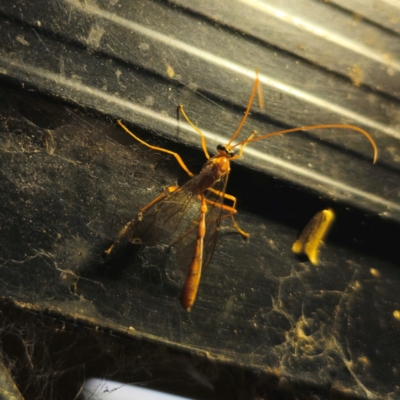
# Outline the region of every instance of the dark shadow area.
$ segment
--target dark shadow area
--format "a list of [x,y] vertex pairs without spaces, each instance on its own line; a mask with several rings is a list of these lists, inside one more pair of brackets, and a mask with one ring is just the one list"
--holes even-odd
[[160,343],[132,338],[129,333],[123,334],[84,322],[46,311],[41,312],[17,307],[10,301],[2,299],[0,317],[0,344],[2,351],[2,361],[15,378],[15,382],[26,400],[41,398],[46,399],[83,399],[82,390],[84,381],[92,377],[101,377],[105,380],[111,380],[199,400],[206,399],[245,399],[266,398],[294,400],[296,399],[313,400],[317,398],[352,400],[358,398],[350,396],[345,396],[329,386],[316,387],[283,380],[278,371],[261,369],[256,367],[246,368],[212,359],[201,353],[188,355],[185,349],[174,348],[170,343]]

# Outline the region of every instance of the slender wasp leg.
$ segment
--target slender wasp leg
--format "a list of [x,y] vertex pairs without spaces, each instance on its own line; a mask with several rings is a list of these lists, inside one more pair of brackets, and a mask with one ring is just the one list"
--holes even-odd
[[[228,194],[217,191],[211,188],[210,188],[206,190],[208,190],[216,194],[217,195],[229,200],[233,202],[232,206],[227,206],[229,205],[215,203],[215,204],[211,201],[210,200],[206,200],[208,204],[213,204],[217,207],[221,208],[225,211],[226,211],[230,212],[228,216],[231,216],[233,226],[241,235],[247,238],[251,235],[250,234],[244,231],[239,227],[234,218],[234,216],[237,212],[236,207],[237,198],[233,196]],[[226,219],[227,216],[222,217]]]
[[140,143],[146,146],[152,150],[163,152],[174,156],[177,161],[184,171],[191,177],[195,176],[194,175],[187,167],[180,156],[176,153],[166,149],[155,146],[153,146],[147,143],[138,137],[134,134],[119,120],[116,122],[132,137]]
[[169,187],[162,193],[151,201],[146,205],[140,209],[135,219],[134,219],[126,224],[119,233],[113,244],[104,252],[107,256],[111,253],[113,249],[118,243],[121,239],[123,237],[124,237],[127,231],[133,222],[140,219],[143,213],[144,212],[150,207],[168,195],[172,193],[178,189],[180,187],[176,186],[173,186]]
[[237,212],[236,207],[237,198],[233,196],[228,194],[225,194],[224,197],[225,198],[233,202],[232,206],[228,207],[231,211],[231,217],[232,223],[236,230],[243,236],[247,238],[251,235],[250,234],[246,232],[243,231],[238,225],[234,218],[234,214],[238,213]]

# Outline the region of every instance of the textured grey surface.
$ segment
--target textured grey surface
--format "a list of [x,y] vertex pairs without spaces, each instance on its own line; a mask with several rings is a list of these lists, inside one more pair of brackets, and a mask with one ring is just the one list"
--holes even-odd
[[[222,366],[229,363],[279,376],[281,388],[291,388],[293,382],[362,398],[398,397],[399,327],[398,267],[399,259],[396,242],[400,212],[398,181],[399,141],[398,35],[392,22],[383,23],[379,13],[365,7],[339,6],[339,1],[262,2],[248,1],[219,2],[107,1],[11,2],[0,3],[0,75],[16,85],[2,87],[1,145],[2,213],[1,278],[2,296],[29,309],[47,311],[126,334],[134,340],[141,338],[194,354],[203,354]],[[113,121],[120,118],[145,139],[179,151],[194,171],[202,164],[198,135],[176,116],[177,106],[182,102],[193,121],[205,132],[211,153],[217,143],[226,142],[240,121],[253,84],[255,67],[259,68],[266,108],[255,107],[244,129],[244,136],[256,128],[259,133],[314,123],[352,123],[368,130],[377,142],[380,151],[378,165],[372,165],[372,151],[366,139],[355,132],[333,131],[301,133],[250,144],[230,179],[232,193],[238,197],[238,224],[252,235],[246,242],[225,223],[212,263],[202,279],[198,300],[190,314],[181,309],[177,297],[181,288],[160,265],[160,249],[147,249],[136,257],[104,265],[101,256],[119,230],[145,204],[167,187],[185,179],[173,160],[128,141]],[[338,224],[332,241],[323,250],[319,268],[298,260],[289,250],[299,230],[315,212],[325,205],[338,209]],[[57,102],[64,99],[74,106]]]
[[329,3],[311,1],[285,3],[284,10],[271,2],[239,2],[210,4],[206,1],[184,4],[179,8],[172,2],[83,2],[67,1],[52,3],[47,7],[39,7],[36,2],[25,2],[22,6],[3,3],[0,7],[8,15],[28,23],[23,26],[10,22],[2,24],[3,50],[0,61],[4,75],[32,84],[55,95],[132,122],[194,146],[199,146],[198,137],[183,123],[177,132],[176,108],[179,103],[185,104],[190,115],[208,137],[212,149],[231,135],[237,124],[254,80],[254,67],[259,68],[266,102],[265,110],[256,110],[247,125],[247,131],[269,132],[283,127],[327,123],[352,123],[369,130],[376,140],[380,150],[380,165],[370,166],[371,148],[363,137],[353,132],[324,131],[296,138],[266,141],[249,150],[243,164],[300,184],[311,189],[396,219],[400,216],[399,193],[392,190],[393,169],[398,173],[398,71],[396,35]]

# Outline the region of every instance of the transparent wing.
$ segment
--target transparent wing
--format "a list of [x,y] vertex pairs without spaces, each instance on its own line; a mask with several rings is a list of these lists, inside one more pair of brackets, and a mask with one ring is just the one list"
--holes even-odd
[[[227,175],[226,175],[213,185],[211,189],[204,192],[207,201],[206,230],[204,238],[203,253],[203,263],[202,267],[203,271],[207,267],[211,260],[217,241],[219,228],[223,211],[222,207],[223,203],[225,190],[227,182]],[[197,218],[190,228],[188,229],[179,237],[175,241],[171,243],[171,246],[174,250],[175,254],[176,264],[188,267],[192,259],[194,250],[198,236],[198,226],[200,215],[200,201],[197,197]]]
[[[139,241],[147,246],[168,245],[173,250],[174,262],[180,270],[186,270],[191,261],[198,234],[198,227],[201,203],[199,194],[199,188],[207,175],[212,176],[212,166],[203,168],[201,172],[175,191],[162,196],[143,213],[139,213],[129,225],[124,236],[131,242]],[[205,190],[203,195],[207,198],[206,233],[204,238],[203,261],[203,269],[209,264],[216,244],[222,213],[223,195],[225,191],[228,176],[226,175],[212,185],[212,190]]]

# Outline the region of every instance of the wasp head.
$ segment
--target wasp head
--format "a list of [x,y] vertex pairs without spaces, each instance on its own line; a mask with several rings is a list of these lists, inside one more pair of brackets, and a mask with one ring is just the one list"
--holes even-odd
[[229,158],[233,157],[235,153],[234,152],[230,146],[223,145],[219,145],[218,144],[217,149],[218,154],[223,155],[224,155]]

